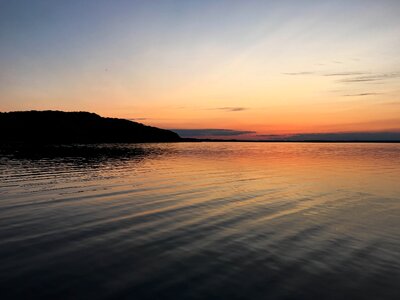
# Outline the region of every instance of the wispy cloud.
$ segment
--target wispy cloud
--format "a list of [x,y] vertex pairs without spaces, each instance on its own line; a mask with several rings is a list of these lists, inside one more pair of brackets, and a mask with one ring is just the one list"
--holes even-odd
[[306,71],[302,72],[286,72],[281,74],[292,76],[313,75],[329,77],[346,77],[338,80],[336,82],[347,83],[367,82],[380,81],[387,80],[400,77],[400,72],[384,73],[380,73],[362,72],[358,71],[340,72],[331,72],[325,73],[319,72]]
[[249,108],[243,107],[220,107],[218,108],[214,108],[217,110],[221,110],[231,112],[235,112],[247,110]]
[[342,96],[344,97],[355,97],[366,96],[379,95],[382,93],[373,93],[369,92],[371,93],[364,93],[352,94],[348,94]]
[[369,74],[371,73],[359,72],[338,72],[336,73],[326,73],[321,75],[326,76],[348,76],[365,75]]
[[182,137],[192,137],[196,138],[207,137],[219,137],[238,136],[248,134],[252,134],[256,132],[252,131],[232,130],[230,129],[170,129],[180,135]]
[[311,75],[316,73],[314,72],[305,71],[303,72],[286,72],[281,74],[293,76],[304,75]]
[[369,82],[379,81],[391,79],[400,77],[400,73],[396,73],[398,72],[394,73],[390,73],[374,74],[366,76],[358,76],[351,78],[347,78],[339,80],[338,81],[338,82],[347,83]]

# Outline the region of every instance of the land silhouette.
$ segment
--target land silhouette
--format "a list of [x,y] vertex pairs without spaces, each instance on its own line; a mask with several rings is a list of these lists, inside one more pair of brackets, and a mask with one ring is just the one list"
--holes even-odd
[[1,135],[0,142],[5,143],[55,144],[88,143],[128,143],[151,142],[176,142],[182,140],[177,133],[167,130],[149,126],[133,121],[122,119],[102,117],[94,113],[84,112],[42,111],[19,111],[13,112],[0,113],[0,129]]

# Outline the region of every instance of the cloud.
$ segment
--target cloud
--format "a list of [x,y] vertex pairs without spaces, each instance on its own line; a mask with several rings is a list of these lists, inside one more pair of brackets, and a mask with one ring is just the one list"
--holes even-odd
[[197,138],[206,137],[221,137],[238,136],[248,134],[252,134],[256,132],[252,131],[232,130],[230,129],[170,129],[180,135],[182,137],[195,137],[193,138],[199,137]]
[[342,95],[345,97],[351,97],[366,96],[379,95],[382,93],[361,93],[357,94],[350,94]]
[[219,107],[221,108],[216,108],[216,110],[222,110],[230,112],[235,112],[247,110],[249,108],[241,107]]
[[342,79],[337,82],[348,83],[366,82],[370,82],[386,80],[400,77],[400,73],[384,73],[382,74],[374,74],[366,76],[359,76],[351,78]]
[[281,74],[293,76],[304,75],[310,75],[315,73],[313,72],[286,72],[288,73],[283,73]]
[[322,75],[325,76],[347,76],[362,75],[366,75],[371,73],[357,72],[340,72],[338,73],[326,73]]
[[347,77],[342,79],[337,80],[337,82],[346,83],[369,82],[380,81],[387,80],[400,77],[400,72],[384,73],[375,73],[354,71],[350,72],[339,72],[325,73],[306,71],[308,72],[286,72],[281,74],[293,76],[310,75],[318,75],[328,77]]

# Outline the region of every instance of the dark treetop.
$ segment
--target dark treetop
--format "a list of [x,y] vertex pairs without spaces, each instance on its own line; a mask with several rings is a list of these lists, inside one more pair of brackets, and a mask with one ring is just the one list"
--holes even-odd
[[18,142],[37,143],[117,143],[121,142],[125,143],[134,142],[172,142],[181,140],[178,134],[171,131],[148,126],[135,122],[127,120],[114,118],[105,118],[93,113],[85,112],[40,111],[23,111],[19,112],[14,112],[0,113],[0,143]]

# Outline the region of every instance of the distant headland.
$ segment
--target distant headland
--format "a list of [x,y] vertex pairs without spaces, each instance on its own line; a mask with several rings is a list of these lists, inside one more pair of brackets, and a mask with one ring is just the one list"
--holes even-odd
[[83,112],[41,111],[18,111],[10,112],[0,113],[0,143],[14,143],[49,144],[60,143],[64,144],[77,143],[128,143],[151,142],[176,142],[182,140],[177,133],[167,130],[149,126],[139,123],[123,119],[101,117],[95,113]]

